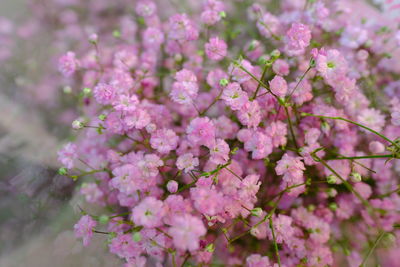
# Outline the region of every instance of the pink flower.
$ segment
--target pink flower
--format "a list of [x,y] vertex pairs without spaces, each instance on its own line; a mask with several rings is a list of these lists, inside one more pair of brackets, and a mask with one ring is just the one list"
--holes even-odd
[[[273,224],[276,240],[277,243],[281,243],[290,241],[292,238],[294,233],[294,229],[292,225],[293,219],[286,215],[280,214],[278,215],[273,215]],[[268,228],[267,233],[269,240],[273,240],[272,232],[270,228]]]
[[77,147],[75,144],[69,143],[68,142],[58,153],[58,159],[63,165],[65,167],[69,169],[72,169],[74,166],[74,162],[78,157],[77,151]]
[[198,91],[197,77],[195,75],[192,71],[186,69],[182,69],[182,70],[176,73],[175,78],[177,81],[173,84],[172,89],[170,95],[173,101],[182,104],[188,104],[192,103],[195,98],[197,97]]
[[206,178],[200,178],[196,185],[198,185],[194,188],[191,188],[190,191],[191,198],[194,203],[194,207],[200,212],[209,216],[213,216],[223,211],[223,207],[222,203],[224,202],[223,193],[219,192],[212,186],[211,187],[207,180],[206,184],[209,186],[204,186],[201,184]]
[[170,152],[171,150],[175,150],[177,147],[177,143],[178,145],[179,138],[175,133],[173,130],[164,128],[165,129],[160,129],[155,131],[151,136],[150,143],[152,148],[156,149],[159,153],[165,154]]
[[104,194],[100,189],[96,183],[83,183],[81,189],[80,188],[80,193],[85,196],[87,202],[88,201],[90,203],[95,203],[100,201],[104,195]]
[[160,46],[164,41],[164,36],[163,32],[159,29],[155,27],[149,27],[144,31],[143,36],[144,45],[147,47],[156,49],[157,48],[161,47]]
[[346,72],[348,68],[347,63],[344,58],[339,51],[334,49],[330,49],[325,54],[319,53],[316,62],[316,68],[321,74],[330,84],[334,84],[334,81],[343,76]]
[[144,17],[148,17],[152,16],[157,12],[157,8],[156,4],[152,1],[146,0],[139,0],[136,4],[135,10],[138,15]]
[[229,159],[229,154],[230,150],[229,146],[225,141],[221,139],[217,139],[216,142],[215,146],[210,149],[210,161],[216,164],[222,164],[226,163]]
[[287,51],[289,55],[299,55],[303,54],[306,47],[309,46],[311,38],[311,32],[307,25],[302,24],[296,22],[291,25],[291,27],[286,34],[287,39],[286,48]]
[[[360,111],[358,116],[357,117],[357,122],[378,132],[381,132],[385,124],[385,117],[379,110],[372,108],[368,108],[370,109],[364,109]],[[361,129],[365,132],[367,130]]]
[[72,76],[75,72],[78,67],[79,63],[77,59],[75,57],[75,53],[70,51],[65,54],[66,55],[61,56],[58,63],[58,67],[59,71],[63,74],[63,76],[67,77],[67,78]]
[[289,74],[290,68],[288,64],[285,60],[281,59],[277,59],[273,64],[272,67],[273,71],[278,75],[283,76],[285,76]]
[[195,25],[188,17],[186,14],[176,14],[172,16],[171,16],[169,20],[169,33],[168,37],[173,40],[184,41],[190,41],[195,40],[198,38],[199,34],[198,30]]
[[114,109],[118,111],[122,111],[127,112],[134,111],[137,107],[139,103],[139,100],[137,96],[135,95],[130,96],[124,95],[119,95],[117,99],[113,104]]
[[199,248],[199,238],[207,233],[206,229],[204,225],[200,219],[189,214],[184,214],[181,216],[175,216],[170,229],[169,228],[169,233],[173,238],[173,244],[179,249],[184,251],[188,250],[193,252]]
[[[240,141],[244,141],[244,147],[246,151],[252,152],[252,158],[255,159],[262,159],[268,156],[272,151],[272,142],[270,137],[258,131],[250,133],[249,138],[244,140],[244,139],[240,138],[240,136],[238,137]],[[241,132],[240,130],[239,133]]]
[[230,83],[223,91],[223,93],[221,97],[221,99],[225,101],[228,106],[233,110],[239,110],[249,101],[248,98],[247,93],[242,90],[240,84],[235,82],[234,83]]
[[153,197],[147,197],[141,201],[132,211],[132,220],[135,224],[143,226],[147,228],[153,228],[158,227],[163,225],[162,219],[165,214],[165,210],[163,202]]
[[204,118],[197,117],[191,121],[186,130],[188,140],[194,145],[203,145],[210,148],[211,147],[215,144],[215,127],[212,122],[208,117],[204,117]]
[[97,224],[97,222],[90,217],[92,216],[86,215],[85,215],[80,218],[80,220],[74,225],[74,229],[75,235],[78,238],[83,237],[83,244],[84,246],[88,246],[93,235],[93,232],[94,228]]
[[156,176],[160,173],[159,172],[158,168],[164,165],[163,161],[160,158],[160,157],[155,154],[146,154],[142,159],[137,162],[137,165],[142,175],[146,178],[151,178]]
[[116,237],[112,239],[110,245],[109,243],[109,248],[110,252],[117,255],[121,258],[129,259],[134,258],[139,256],[142,252],[141,244],[139,242],[135,242],[132,237],[132,234],[120,234],[116,236]]
[[257,101],[255,99],[254,101],[250,101],[245,104],[241,108],[237,113],[239,121],[244,125],[248,126],[249,127],[256,128],[259,124],[261,122],[262,116],[260,107]]
[[276,17],[270,13],[266,12],[262,17],[257,20],[257,27],[260,32],[264,37],[269,38],[277,34],[280,26],[280,23],[277,17]]
[[269,83],[271,91],[276,95],[279,97],[283,97],[286,95],[288,88],[286,80],[284,79],[280,76],[276,75]]
[[199,165],[199,161],[198,158],[194,157],[192,153],[187,153],[178,157],[176,164],[178,169],[181,170],[183,170],[187,173],[194,169]]
[[116,97],[116,90],[113,86],[103,83],[99,83],[94,89],[93,93],[95,98],[98,103],[105,105],[111,104],[114,100]]
[[[304,183],[303,171],[305,170],[305,166],[301,160],[301,157],[294,157],[285,152],[282,159],[278,161],[275,170],[278,175],[283,175],[283,180],[281,184],[281,188],[284,189],[284,188]],[[296,196],[304,191],[305,185],[294,188],[287,194],[291,195]]]
[[112,173],[115,177],[110,180],[110,187],[118,189],[121,193],[124,193],[128,195],[136,192],[136,190],[140,188],[139,182],[135,177],[136,175],[140,173],[137,167],[131,164],[126,164],[121,166],[114,169],[113,169]]
[[213,60],[218,61],[222,59],[226,56],[227,52],[227,46],[225,42],[217,37],[213,37],[215,38],[211,38],[208,43],[205,44],[205,50],[207,57]]
[[[246,72],[240,68],[240,67],[233,64],[232,63],[229,67],[228,72],[233,76],[233,80],[234,80],[240,83],[243,83],[253,78]],[[254,70],[254,68],[250,62],[246,60],[242,60],[240,63],[240,66],[247,70],[248,72],[252,73]]]
[[170,180],[167,184],[167,188],[168,192],[172,193],[172,194],[177,192],[178,188],[178,183],[174,180]]
[[262,256],[259,254],[252,254],[246,258],[246,267],[272,267],[268,257],[266,256]]

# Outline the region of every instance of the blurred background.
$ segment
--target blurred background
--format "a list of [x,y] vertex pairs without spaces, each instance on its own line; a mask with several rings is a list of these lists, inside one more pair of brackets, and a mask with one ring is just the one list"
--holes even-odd
[[[97,234],[91,245],[84,250],[80,240],[76,240],[73,234],[73,225],[80,216],[79,207],[85,207],[84,201],[75,193],[76,189],[73,182],[68,178],[58,175],[57,151],[69,136],[71,121],[76,117],[69,99],[62,93],[64,88],[58,83],[59,79],[53,79],[56,74],[54,60],[55,56],[68,50],[61,45],[68,42],[62,41],[57,47],[57,39],[62,31],[56,33],[52,32],[51,15],[59,15],[45,4],[56,2],[61,3],[75,0],[33,0],[30,6],[26,0],[0,0],[0,216],[0,267],[28,266],[32,267],[61,266],[120,266],[122,262],[105,252],[105,237]],[[400,17],[399,9],[392,9],[382,6],[384,14],[390,17]],[[367,1],[371,6],[371,15],[377,15],[377,4],[384,4],[383,0]],[[65,21],[71,19],[68,14],[63,14]],[[71,32],[77,29],[64,29]],[[34,16],[39,19],[29,20]],[[85,2],[90,0],[76,0]],[[363,0],[350,0],[356,2]]]

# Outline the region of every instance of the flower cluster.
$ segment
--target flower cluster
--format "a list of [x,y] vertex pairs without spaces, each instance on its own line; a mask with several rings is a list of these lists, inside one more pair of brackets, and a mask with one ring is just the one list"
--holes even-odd
[[[348,1],[280,1],[280,9],[272,9],[270,1],[222,1],[218,0],[188,1],[181,7],[175,7],[172,1],[138,0],[134,5],[121,3],[107,5],[108,1],[97,1],[93,13],[111,16],[104,21],[87,22],[93,31],[81,46],[66,50],[59,58],[58,69],[70,86],[79,91],[79,115],[73,123],[77,139],[61,149],[58,155],[62,166],[60,172],[82,183],[80,191],[87,201],[107,208],[101,215],[86,210],[74,229],[87,246],[93,234],[107,234],[109,251],[124,260],[127,266],[145,266],[146,262],[158,266],[184,266],[189,263],[231,266],[358,266],[375,261],[383,266],[395,266],[399,260],[400,238],[399,226],[400,216],[399,178],[400,170],[400,99],[399,68],[395,67],[397,29],[384,21],[353,17],[355,7]],[[77,16],[79,1],[65,1],[71,16]],[[72,27],[88,28],[85,23],[65,18]],[[369,9],[365,4],[359,4],[358,10]],[[124,14],[125,10],[133,12],[134,16]]]

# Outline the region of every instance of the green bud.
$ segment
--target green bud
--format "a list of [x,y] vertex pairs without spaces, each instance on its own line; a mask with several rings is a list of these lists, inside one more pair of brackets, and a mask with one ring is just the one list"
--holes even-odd
[[63,92],[66,94],[70,94],[72,92],[72,88],[69,86],[64,86],[63,88]]
[[360,174],[357,172],[352,172],[350,177],[353,182],[358,183],[356,182],[360,182],[362,181],[362,177],[361,174]]
[[262,209],[259,207],[257,207],[251,210],[251,215],[256,217],[260,217],[262,214]]
[[229,82],[227,79],[221,79],[219,82],[220,86],[227,86]]
[[67,175],[68,171],[65,167],[61,167],[63,168],[59,168],[58,173],[60,175]]
[[215,248],[214,244],[212,243],[211,243],[207,245],[205,249],[207,252],[212,252],[210,253],[214,252]]
[[311,204],[309,206],[308,204],[307,210],[311,212],[313,212],[315,209],[316,208],[315,205]]
[[311,66],[309,67],[315,67],[316,66],[316,62],[314,58],[313,57],[310,61],[309,65]]
[[275,59],[279,58],[281,54],[279,50],[276,49],[271,52],[271,56],[274,60]]
[[106,119],[106,115],[105,114],[101,114],[97,117],[102,121],[104,121]]
[[330,203],[329,206],[329,207],[332,211],[336,211],[338,207],[337,208],[337,204],[333,202],[334,203]]
[[334,175],[332,174],[327,177],[327,182],[330,184],[336,184],[337,180],[337,177]]
[[90,95],[90,94],[92,90],[89,88],[85,87],[83,90],[84,95]]
[[132,234],[132,238],[134,242],[140,242],[142,240],[142,236],[141,236],[140,232],[135,232]]
[[110,218],[106,215],[101,215],[99,218],[100,225],[101,224],[106,224],[108,223]]
[[231,150],[230,154],[235,155],[237,152],[239,148],[238,147],[235,147]]
[[220,18],[226,18],[226,14],[225,11],[221,11],[219,14]]
[[112,33],[113,37],[118,38],[122,37],[121,36],[121,32],[118,30],[114,30]]

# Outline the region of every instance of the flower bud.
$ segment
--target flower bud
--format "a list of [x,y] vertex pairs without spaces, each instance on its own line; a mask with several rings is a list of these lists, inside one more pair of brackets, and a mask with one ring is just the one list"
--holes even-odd
[[355,172],[352,172],[350,176],[351,180],[355,183],[361,182],[362,181],[362,177],[359,173]]
[[172,194],[177,192],[178,188],[178,183],[174,180],[170,180],[167,184],[167,189],[171,194],[172,192]]
[[134,242],[140,242],[142,240],[142,236],[141,236],[140,232],[135,232],[132,234],[132,238]]
[[263,211],[262,210],[260,207],[257,207],[251,210],[251,215],[254,216],[259,217],[261,216]]
[[110,218],[106,215],[101,215],[99,218],[99,222],[102,224],[106,224],[108,223]]
[[330,184],[336,184],[337,180],[337,177],[334,175],[332,174],[327,177],[327,182]]
[[59,167],[58,174],[61,175],[67,175],[68,172],[66,168],[64,167],[60,168]]
[[76,130],[82,129],[84,125],[83,124],[80,120],[74,120],[72,123],[72,128]]

